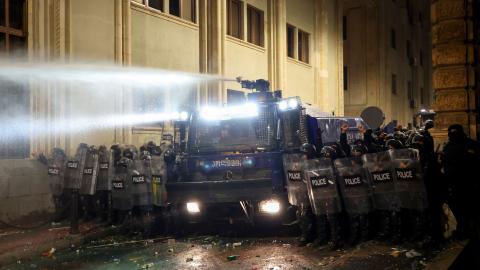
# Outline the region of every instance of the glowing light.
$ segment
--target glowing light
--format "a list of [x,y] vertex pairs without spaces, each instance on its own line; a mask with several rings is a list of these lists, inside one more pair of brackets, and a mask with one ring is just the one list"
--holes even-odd
[[253,103],[247,103],[242,105],[237,106],[223,107],[205,107],[200,110],[200,117],[205,120],[226,120],[240,118],[258,117],[258,108],[257,104]]
[[293,99],[289,99],[288,101],[288,105],[290,109],[294,109],[298,107],[298,103],[297,99],[291,98]]
[[261,201],[259,205],[260,211],[266,213],[271,214],[275,214],[279,213],[280,209],[280,203],[279,201],[275,199],[273,199],[269,200]]
[[282,100],[279,104],[279,109],[283,111],[287,110],[288,108],[288,102],[286,100]]
[[184,111],[183,111],[181,112],[180,113],[180,120],[184,121],[188,119],[189,117],[189,116],[188,112]]
[[187,202],[186,204],[187,210],[188,212],[193,214],[195,213],[199,213],[200,211],[199,204],[196,202]]

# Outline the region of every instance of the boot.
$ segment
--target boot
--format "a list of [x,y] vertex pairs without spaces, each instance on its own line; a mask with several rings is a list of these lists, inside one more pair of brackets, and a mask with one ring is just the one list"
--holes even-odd
[[328,240],[327,223],[327,219],[326,215],[316,216],[316,222],[315,226],[316,230],[316,237],[312,244],[313,244],[314,247],[318,247],[327,244]]
[[329,243],[330,249],[335,250],[342,247],[343,243],[341,242],[340,233],[340,221],[338,215],[333,215],[331,216],[327,216],[327,220],[329,224],[330,232],[330,241]]

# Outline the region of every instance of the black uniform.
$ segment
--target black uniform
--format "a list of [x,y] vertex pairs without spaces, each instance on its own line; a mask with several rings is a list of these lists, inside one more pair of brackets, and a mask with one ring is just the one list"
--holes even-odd
[[473,237],[475,232],[478,237],[479,217],[478,206],[480,203],[480,198],[478,195],[480,191],[480,182],[478,178],[478,174],[477,167],[480,163],[480,144],[476,141],[469,139],[464,132],[461,125],[451,125],[448,130],[449,141],[444,148],[444,157],[443,162],[447,184],[450,194],[448,202],[457,220],[457,231],[460,237]]

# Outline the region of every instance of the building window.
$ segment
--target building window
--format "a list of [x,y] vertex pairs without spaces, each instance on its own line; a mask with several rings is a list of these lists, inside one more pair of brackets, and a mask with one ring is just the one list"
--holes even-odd
[[252,6],[248,5],[247,8],[247,41],[256,45],[264,47],[264,12]]
[[227,0],[227,19],[227,34],[231,36],[235,37],[239,39],[243,39],[243,2],[238,0]]
[[396,74],[392,74],[391,79],[391,88],[392,94],[397,94],[397,78]]
[[423,28],[423,16],[422,12],[419,12],[418,21],[421,28]]
[[410,59],[412,56],[412,48],[410,40],[407,40],[406,43],[406,49],[407,59]]
[[420,102],[423,106],[424,104],[424,89],[422,86],[420,89]]
[[196,0],[184,0],[184,4],[182,7],[182,9],[184,13],[183,15],[184,19],[191,21],[191,22],[196,23],[196,17],[197,19],[196,10]]
[[348,75],[348,66],[345,65],[343,68],[343,76],[344,90],[347,91],[348,89],[348,82],[349,84]]
[[299,30],[298,31],[298,60],[303,61],[301,62],[309,63],[309,34],[303,31]]
[[168,13],[169,13],[174,16],[180,17],[181,16],[180,7],[180,0],[169,0],[168,5]]
[[408,100],[413,100],[413,88],[412,83],[413,82],[409,81],[407,83],[407,92]]
[[287,56],[293,58],[295,58],[295,36],[295,27],[291,26],[292,25],[287,25]]
[[393,29],[391,29],[391,36],[390,34],[391,40],[391,48],[396,49],[396,31]]
[[163,12],[164,10],[164,1],[162,0],[145,0],[146,4],[150,7]]
[[423,54],[423,50],[420,50],[419,55],[419,62],[420,66],[423,66],[423,59],[424,55]]
[[347,40],[347,16],[343,16],[342,29],[343,35],[343,39],[344,41]]
[[[2,118],[2,129],[9,132],[0,134],[0,158],[25,158],[29,156],[29,133],[28,129],[19,125],[18,121],[11,121],[12,119],[19,118],[29,119],[30,115],[30,94],[23,84],[20,84],[9,81],[0,81],[2,95],[0,99],[0,118]],[[0,0],[0,53],[2,58],[11,56],[17,59],[25,57],[26,53],[26,19],[25,15],[26,7],[26,0]]]

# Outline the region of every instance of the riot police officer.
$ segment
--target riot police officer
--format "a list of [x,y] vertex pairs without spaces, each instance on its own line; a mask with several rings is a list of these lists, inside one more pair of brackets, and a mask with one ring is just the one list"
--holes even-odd
[[478,239],[479,225],[479,216],[477,207],[480,205],[480,200],[478,195],[480,191],[480,183],[478,180],[478,175],[477,168],[480,163],[480,146],[478,142],[468,138],[464,131],[462,126],[458,124],[453,124],[448,129],[448,143],[444,146],[443,153],[444,151],[443,166],[450,195],[448,199],[448,203],[452,210],[457,220],[457,233],[460,238],[468,238],[474,236]]

